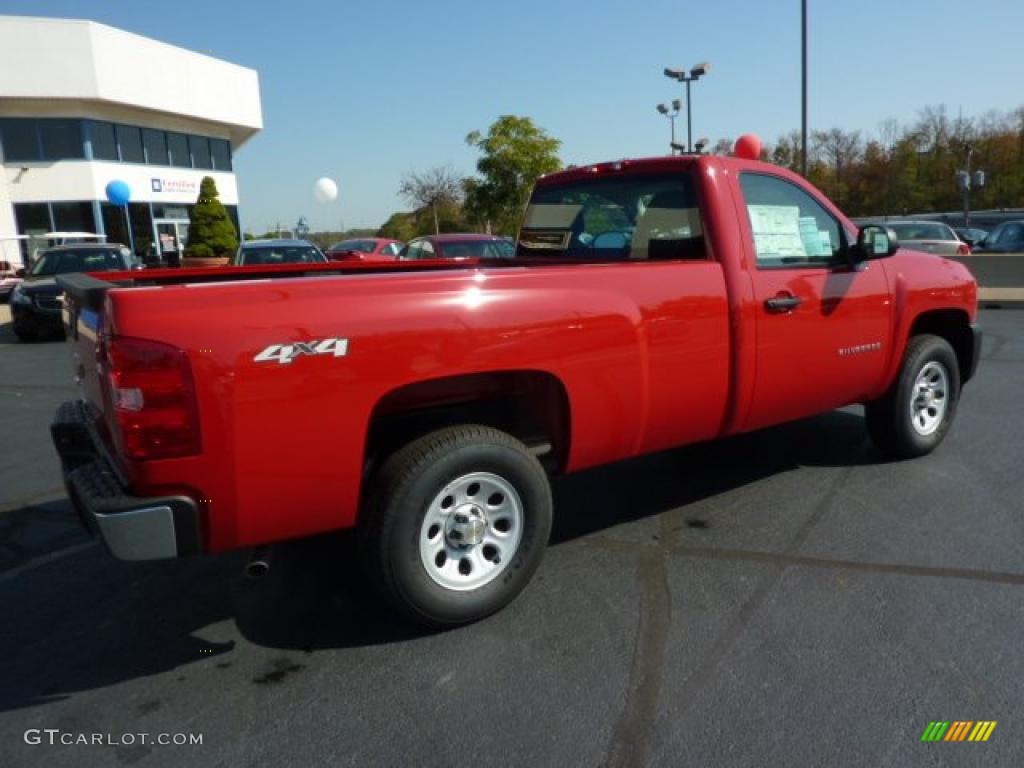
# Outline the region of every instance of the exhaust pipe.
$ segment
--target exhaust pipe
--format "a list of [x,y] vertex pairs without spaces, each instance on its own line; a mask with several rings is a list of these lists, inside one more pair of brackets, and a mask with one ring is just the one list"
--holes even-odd
[[272,559],[272,550],[269,548],[260,548],[253,551],[247,564],[244,570],[246,577],[253,579],[259,579],[267,576],[270,570]]

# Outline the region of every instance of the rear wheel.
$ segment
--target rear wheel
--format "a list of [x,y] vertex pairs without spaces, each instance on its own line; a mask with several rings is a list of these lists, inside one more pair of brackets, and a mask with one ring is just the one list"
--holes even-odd
[[15,335],[20,342],[28,342],[36,340],[38,337],[38,332],[19,324],[13,324],[12,328]]
[[543,467],[521,442],[507,434],[485,426],[467,425],[444,429],[417,439],[391,456],[383,465],[372,487],[361,525],[363,564],[388,598],[407,615],[421,623],[437,627],[452,626],[476,620],[503,608],[523,589],[540,563],[550,533],[552,510],[550,489]]
[[912,458],[929,453],[942,442],[952,423],[959,399],[960,383],[958,363],[955,352],[945,339],[931,335],[920,335],[909,340],[899,375],[887,394],[879,400],[866,405],[866,423],[873,442],[887,453],[898,458]]

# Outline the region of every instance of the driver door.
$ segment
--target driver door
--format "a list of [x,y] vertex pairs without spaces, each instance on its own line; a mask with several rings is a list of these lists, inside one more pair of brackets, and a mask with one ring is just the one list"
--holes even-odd
[[754,429],[831,410],[863,399],[876,391],[884,372],[891,342],[891,303],[887,277],[880,261],[868,261],[853,268],[843,255],[851,237],[833,215],[806,190],[785,178],[763,173],[742,173],[738,183],[746,205],[749,227],[747,248],[756,305],[756,370],[754,396],[744,429]]

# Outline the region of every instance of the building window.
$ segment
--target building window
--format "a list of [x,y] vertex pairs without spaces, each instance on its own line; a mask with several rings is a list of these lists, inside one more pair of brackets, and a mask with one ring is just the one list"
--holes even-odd
[[170,165],[177,167],[182,167],[186,168],[191,167],[191,160],[186,135],[178,133],[167,133],[167,140],[170,152]]
[[150,203],[129,203],[128,205],[134,242],[134,251],[137,256],[144,260],[152,255],[154,243],[153,236],[153,226]]
[[80,120],[70,119],[42,119],[39,123],[42,145],[43,160],[84,159],[84,147]]
[[121,162],[145,163],[145,159],[140,128],[117,124],[116,129],[117,140],[120,150]]
[[143,140],[146,156],[146,160],[148,164],[165,166],[169,165],[168,150],[164,131],[148,129],[143,129]]
[[92,203],[84,201],[82,202],[57,202],[51,203],[55,230],[67,232],[84,232],[95,233],[97,229],[93,216]]
[[[41,235],[52,231],[49,208],[46,203],[23,203],[14,205],[14,210],[18,234],[27,235]],[[35,249],[46,245],[46,241],[33,238],[26,241],[21,241],[22,263],[29,266],[29,258]]]
[[127,226],[123,208],[106,202],[101,203],[101,214],[103,222],[107,243],[119,243],[127,246],[129,242]]
[[38,161],[40,157],[36,120],[12,118],[0,120],[0,141],[2,145],[4,161],[8,163],[27,161]]
[[198,169],[212,169],[209,140],[205,137],[189,135],[189,143],[194,167]]
[[230,145],[228,141],[221,139],[210,139],[210,143],[214,169],[221,171],[228,171],[232,170]]
[[114,128],[113,124],[106,122],[94,122],[90,123],[90,137],[92,148],[92,155],[95,160],[119,161]]

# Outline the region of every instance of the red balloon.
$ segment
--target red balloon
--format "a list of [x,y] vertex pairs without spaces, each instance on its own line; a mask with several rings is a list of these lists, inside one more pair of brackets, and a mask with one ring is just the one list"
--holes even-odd
[[736,140],[734,147],[734,155],[739,158],[755,160],[760,159],[762,147],[761,140],[754,134],[747,133],[741,136]]

